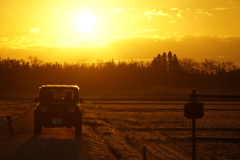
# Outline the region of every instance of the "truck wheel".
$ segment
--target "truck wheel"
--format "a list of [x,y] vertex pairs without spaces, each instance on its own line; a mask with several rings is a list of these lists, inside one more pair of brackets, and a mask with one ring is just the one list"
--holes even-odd
[[82,122],[78,122],[75,126],[75,135],[77,136],[81,136],[82,132]]
[[36,120],[34,120],[34,135],[38,135],[41,134],[42,130],[42,128],[41,123],[40,125],[37,121],[36,123]]

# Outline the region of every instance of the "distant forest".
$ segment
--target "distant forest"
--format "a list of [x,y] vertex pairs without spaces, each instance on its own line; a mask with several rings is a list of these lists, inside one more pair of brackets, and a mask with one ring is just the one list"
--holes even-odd
[[48,63],[40,60],[36,57],[29,56],[28,60],[20,60],[0,57],[0,90],[2,93],[13,92],[21,92],[34,91],[38,89],[38,87],[44,84],[76,84],[80,86],[81,90],[91,92],[103,90],[120,91],[136,90],[155,89],[160,89],[164,87],[179,88],[192,88],[211,89],[234,90],[240,90],[240,67],[232,62],[222,62],[206,59],[202,62],[198,62],[192,59],[178,59],[176,54],[173,55],[171,51],[167,53],[159,54],[150,62],[142,62],[133,60],[129,62],[112,60],[105,62],[100,60],[95,63],[82,62],[74,63],[68,63],[66,62],[62,64],[57,62]]

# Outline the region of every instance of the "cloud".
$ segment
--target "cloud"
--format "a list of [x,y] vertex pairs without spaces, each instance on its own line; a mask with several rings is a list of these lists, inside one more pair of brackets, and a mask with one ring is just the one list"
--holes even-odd
[[170,21],[167,22],[171,23],[176,23],[176,21],[174,20]]
[[135,8],[114,8],[114,12],[115,10],[116,12],[119,11],[124,11],[135,10]]
[[215,7],[217,8],[211,9],[217,11],[221,11],[233,9],[240,9],[240,7],[219,7],[221,8]]
[[[155,32],[157,29],[146,29],[141,31],[143,34],[139,36],[135,35],[129,36],[117,35],[119,36],[110,37],[103,42],[100,38],[91,40],[78,39],[69,41],[63,38],[51,43],[45,43],[42,41],[31,41],[29,44],[27,37],[7,38],[1,38],[0,41],[2,45],[0,49],[10,50],[14,50],[18,49],[28,51],[28,56],[38,56],[53,57],[51,60],[58,61],[59,59],[66,60],[64,57],[73,55],[75,52],[79,59],[83,57],[90,60],[103,59],[107,59],[111,58],[124,60],[125,59],[151,59],[156,56],[156,54],[165,52],[170,50],[180,58],[190,58],[199,61],[206,59],[204,58],[222,61],[231,61],[235,63],[240,63],[240,50],[239,46],[240,42],[240,36],[223,36],[219,37],[215,36],[209,36],[200,34],[188,35],[183,35],[179,33],[169,33],[163,36],[155,35],[145,35],[144,32]],[[46,51],[46,53],[37,55],[31,54],[31,50],[35,52],[36,51]],[[9,52],[1,52],[2,57],[7,57]],[[53,55],[49,55],[48,51],[54,52],[55,59]],[[63,49],[65,54],[61,57],[60,54]],[[16,56],[23,52],[16,52]]]
[[178,18],[182,18],[182,14],[181,13],[177,13],[176,15]]
[[38,43],[40,44],[35,44],[29,45],[24,48],[27,50],[37,50],[41,51],[48,50],[54,47],[53,45],[49,45],[44,43]]
[[20,48],[24,48],[24,47],[28,41],[26,37],[22,36],[20,37],[12,38],[8,38],[3,41],[5,42],[3,42],[1,47],[11,48],[15,49]]
[[[29,36],[22,36],[18,37],[10,37],[0,38],[0,48],[17,49],[33,48],[31,47],[34,46],[38,45],[43,46],[43,44],[46,45],[45,43],[35,38],[30,39],[30,38],[27,37]],[[41,48],[40,46],[39,48]]]
[[158,30],[156,29],[144,29],[144,32],[156,32]]
[[169,10],[174,11],[178,11],[180,13],[184,12],[180,9],[178,8],[172,8]]
[[223,56],[219,55],[218,58],[222,59],[226,59],[225,60],[231,57],[226,56]]
[[63,38],[59,39],[56,41],[56,46],[59,47],[63,47],[64,48],[68,46],[69,45],[67,41]]
[[213,10],[221,11],[224,10],[229,9],[227,8],[221,7],[223,8],[214,8]]
[[174,11],[175,10],[179,10],[179,8],[173,8],[169,9]]
[[237,36],[219,36],[218,38],[220,42],[228,43],[232,43],[236,41],[240,42],[240,35],[235,35]]
[[152,16],[169,16],[169,13],[165,13],[162,11],[161,10],[157,11],[154,9],[153,10],[144,12],[143,14],[145,17],[146,15],[148,19],[151,20],[152,18]]
[[40,31],[40,29],[38,28],[31,28],[29,31],[30,34],[35,33],[39,33]]
[[202,9],[197,9],[195,13],[198,15],[203,15],[204,17],[209,16],[214,16],[212,13],[205,11]]
[[[166,38],[157,36],[147,37],[131,37],[125,38],[121,37],[121,39],[115,39],[114,41],[110,41],[109,46],[114,49],[114,53],[118,53],[116,58],[125,59],[150,58],[154,57],[157,53],[166,51],[171,50],[178,55],[179,58],[189,58],[194,59],[198,61],[204,60],[205,58],[209,59],[213,59],[221,61],[232,61],[238,63],[240,62],[240,54],[239,56],[240,48],[237,46],[240,42],[240,36],[232,37],[211,37],[204,35],[182,35],[178,35],[166,36]],[[221,40],[222,38],[226,40],[230,38],[232,42],[230,43]],[[224,59],[223,56],[228,57],[227,59]],[[223,57],[219,57],[220,54]]]
[[7,37],[0,37],[0,48],[1,48],[5,47],[7,42],[8,42],[9,38]]
[[[176,16],[179,18],[183,18],[182,13],[184,12],[178,8],[172,8],[169,10],[173,11],[177,11]],[[173,18],[172,14],[171,16],[170,14],[169,18]]]
[[115,13],[116,12],[125,10],[123,9],[125,8],[114,8]]
[[170,14],[166,13],[165,13],[162,11],[161,10],[157,11],[155,9],[151,11],[147,11],[143,14],[146,15],[162,16],[167,16]]
[[121,7],[123,8],[114,8],[113,11],[116,12],[120,12],[125,14],[129,11],[132,11],[136,9],[134,8],[125,8]]

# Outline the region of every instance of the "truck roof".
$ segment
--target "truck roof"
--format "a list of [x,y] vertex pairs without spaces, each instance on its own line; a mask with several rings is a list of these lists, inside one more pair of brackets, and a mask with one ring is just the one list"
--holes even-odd
[[39,88],[75,88],[79,89],[80,88],[76,85],[43,85]]

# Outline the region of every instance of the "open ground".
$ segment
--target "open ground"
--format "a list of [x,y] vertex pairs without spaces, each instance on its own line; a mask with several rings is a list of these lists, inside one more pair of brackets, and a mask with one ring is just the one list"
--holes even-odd
[[[78,159],[87,160],[92,159],[135,160],[142,159],[143,149],[146,146],[147,159],[175,159],[184,160],[191,159],[191,154],[192,144],[190,139],[191,135],[191,120],[185,118],[183,114],[183,106],[188,101],[155,101],[147,99],[139,101],[135,100],[115,100],[109,101],[105,99],[96,99],[86,100],[82,105],[84,109],[83,122],[83,133],[82,137],[75,137],[74,133],[74,129],[56,128],[52,129],[44,128],[43,133],[39,136],[33,136],[33,111],[36,105],[33,103],[33,99],[23,98],[17,98],[15,99],[1,99],[0,106],[0,111],[1,115],[12,115],[15,136],[10,136],[6,125],[0,126],[0,154],[3,159],[63,159]],[[204,102],[205,113],[202,119],[197,120],[197,137],[202,138],[201,140],[197,140],[197,159],[240,159],[240,102]]]

